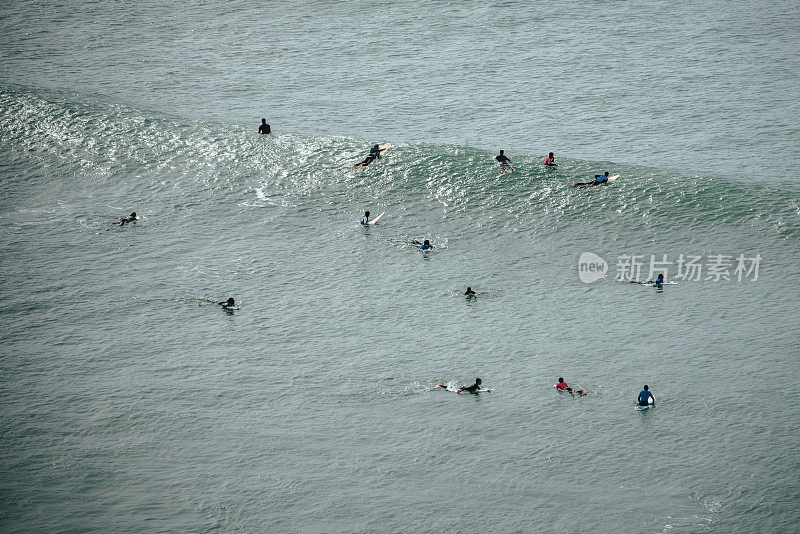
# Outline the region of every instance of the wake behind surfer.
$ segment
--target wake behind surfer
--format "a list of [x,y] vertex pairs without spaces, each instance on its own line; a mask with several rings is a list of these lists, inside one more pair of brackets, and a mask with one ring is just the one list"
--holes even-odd
[[[653,394],[649,390],[648,385],[644,385],[643,390],[639,393],[638,400],[638,406],[649,406],[650,404],[655,405],[655,400]],[[652,403],[648,402],[652,399]]]
[[604,184],[608,182],[609,176],[609,172],[606,170],[604,174],[596,175],[594,180],[589,182],[578,183],[578,182],[572,184],[572,187],[581,186],[595,186]]
[[554,153],[550,152],[544,163],[545,166],[558,166],[558,163],[555,162]]
[[263,135],[267,135],[271,134],[271,130],[270,125],[266,123],[266,119],[262,117],[262,122],[260,126],[259,127],[259,134]]

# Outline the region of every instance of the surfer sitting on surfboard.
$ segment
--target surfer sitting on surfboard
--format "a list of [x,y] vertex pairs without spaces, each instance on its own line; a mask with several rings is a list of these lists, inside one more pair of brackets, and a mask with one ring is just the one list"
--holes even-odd
[[609,176],[609,172],[607,171],[603,174],[599,175],[595,175],[595,179],[591,182],[577,183],[577,182],[572,184],[572,187],[581,186],[594,186],[603,184],[608,182]]
[[555,163],[554,158],[554,153],[550,152],[544,163],[545,166],[558,166],[558,163]]
[[379,144],[375,143],[371,149],[367,157],[359,164],[353,165],[356,166],[365,167],[369,165],[373,161],[376,159],[380,160],[381,154],[381,150]]
[[[655,405],[655,400],[653,394],[649,390],[648,385],[644,385],[643,390],[639,393],[638,400],[638,406],[649,406],[650,404]],[[652,402],[649,401],[652,400]]]
[[112,224],[118,224],[122,226],[127,223],[136,222],[137,218],[136,212],[132,212],[130,216],[126,217],[122,217],[119,221],[112,222]]
[[498,162],[503,173],[505,173],[505,170],[510,168],[513,173],[514,169],[511,165],[511,159],[504,155],[504,151],[501,149],[499,155],[495,157]]
[[419,250],[429,250],[433,248],[433,245],[426,239],[421,244],[418,240],[414,239],[413,241],[412,239],[412,244],[417,245],[419,246]]
[[467,289],[465,293],[463,294],[467,297],[469,297],[476,296],[476,292],[470,287],[467,287]]

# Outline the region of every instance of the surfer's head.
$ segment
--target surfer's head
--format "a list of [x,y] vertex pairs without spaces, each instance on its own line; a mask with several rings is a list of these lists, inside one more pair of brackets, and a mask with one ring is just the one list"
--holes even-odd
[[137,217],[136,212],[132,212],[130,216],[133,218],[136,218]]
[[231,306],[233,306],[235,302],[233,297],[227,298],[226,305]]
[[554,153],[552,152],[550,152],[549,155],[550,158],[554,158]]
[[499,154],[502,155],[504,154],[504,150],[500,150]]
[[369,217],[370,213],[369,211],[365,211],[365,217]]
[[376,143],[375,142],[374,147],[379,147],[379,145],[380,144]]
[[644,389],[643,387],[644,390],[649,390],[649,389],[648,385],[644,385]]
[[476,378],[475,384],[476,383],[477,385],[481,385],[482,383],[481,379],[480,378]]
[[659,280],[663,280],[664,276],[663,273],[661,274],[659,274],[657,278]]
[[424,240],[423,244],[424,246],[428,246],[430,245],[429,240],[425,239],[427,240]]
[[605,173],[604,173],[607,178],[609,175],[609,171],[605,171]]
[[262,118],[262,123],[266,123],[266,119],[264,118]]
[[559,383],[560,383],[564,382],[564,378],[563,377],[559,377]]

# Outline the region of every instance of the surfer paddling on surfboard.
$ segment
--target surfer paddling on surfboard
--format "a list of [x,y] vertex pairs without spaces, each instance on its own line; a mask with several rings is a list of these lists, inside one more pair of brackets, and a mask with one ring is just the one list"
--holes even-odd
[[237,310],[240,308],[235,305],[235,301],[233,297],[229,297],[226,301],[219,302],[215,302],[208,298],[206,298],[206,301],[212,302],[217,305],[218,305],[227,310]]
[[608,170],[603,174],[599,175],[595,175],[595,179],[593,181],[581,183],[576,182],[572,184],[572,187],[583,186],[594,186],[607,184],[614,180],[610,180]]
[[[463,386],[456,391],[456,393],[466,392],[471,393],[477,393],[481,390],[481,386],[482,382],[480,378],[476,378],[475,383],[470,386]],[[448,389],[448,385],[440,383],[435,386],[435,388],[439,388]]]
[[111,224],[118,224],[122,226],[127,223],[135,222],[138,218],[136,214],[136,212],[132,212],[130,216],[121,218],[117,221],[112,222]]
[[372,147],[367,157],[361,162],[354,165],[353,164],[353,168],[362,168],[367,166],[375,160],[377,159],[380,160],[381,156],[391,145],[387,142],[382,148],[380,144],[375,143]]
[[421,244],[418,240],[414,239],[413,241],[412,239],[412,244],[419,246],[419,250],[423,251],[432,249],[434,247],[433,246],[426,238]]
[[515,172],[515,169],[511,165],[511,159],[504,155],[504,150],[500,150],[500,154],[494,158],[499,163],[501,172],[505,173],[509,168],[511,172]]

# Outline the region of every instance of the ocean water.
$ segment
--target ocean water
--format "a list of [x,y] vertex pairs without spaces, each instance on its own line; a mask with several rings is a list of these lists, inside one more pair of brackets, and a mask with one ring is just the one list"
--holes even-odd
[[[578,2],[574,3],[272,3],[142,2],[7,2],[0,4],[0,526],[3,532],[439,532],[456,528],[497,532],[774,532],[800,529],[800,426],[794,386],[800,377],[798,144],[798,4]],[[357,172],[351,168],[375,141],[395,143],[382,161]],[[648,279],[653,261],[665,262],[669,284],[658,290],[616,278]],[[579,262],[587,251],[606,261],[606,276],[588,284]],[[492,392],[460,396],[433,387],[439,382],[470,385],[479,376]],[[606,169],[622,177],[609,187],[570,189]],[[633,402],[645,382],[656,395],[657,408],[639,413]],[[552,388],[558,377],[589,390],[585,398],[560,395]],[[492,159],[502,147],[518,172],[501,174]],[[357,224],[364,211],[387,214],[374,228]],[[242,309],[230,312],[206,302],[231,296]],[[120,228],[109,223],[135,210],[142,220]],[[411,239],[431,239],[433,252],[417,252]],[[551,170],[540,165],[551,149],[561,166]],[[262,115],[276,134],[255,135]],[[699,275],[686,276],[690,259],[698,257]],[[476,300],[463,298],[467,285],[478,291]],[[633,256],[641,271],[627,270]]]

